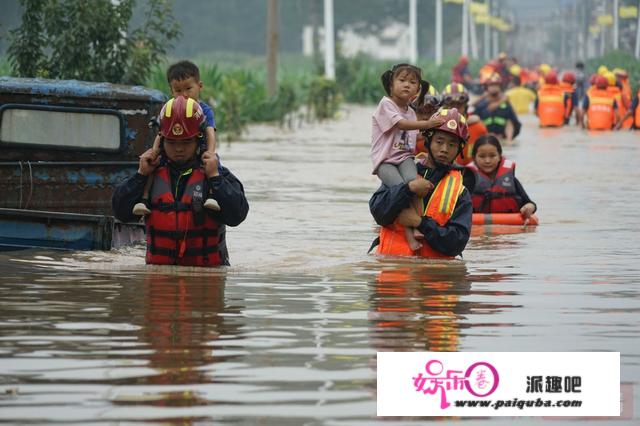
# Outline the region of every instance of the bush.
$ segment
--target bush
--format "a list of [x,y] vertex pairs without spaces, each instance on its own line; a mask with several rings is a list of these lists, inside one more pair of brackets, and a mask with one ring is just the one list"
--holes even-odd
[[130,84],[141,84],[146,80],[154,65],[160,61],[179,34],[178,23],[172,16],[170,4],[165,0],[148,0],[145,19],[140,28],[129,28],[129,22],[132,16],[135,0],[93,0],[89,2],[81,0],[21,0],[24,10],[20,27],[10,31],[10,44],[7,51],[14,75],[21,77],[43,77],[57,79],[75,79]]
[[634,89],[634,94],[640,87],[640,62],[630,53],[618,50],[615,50],[607,53],[601,57],[589,59],[585,63],[585,69],[588,76],[596,72],[598,67],[601,65],[606,65],[611,70],[615,67],[625,69],[629,75],[629,81]]

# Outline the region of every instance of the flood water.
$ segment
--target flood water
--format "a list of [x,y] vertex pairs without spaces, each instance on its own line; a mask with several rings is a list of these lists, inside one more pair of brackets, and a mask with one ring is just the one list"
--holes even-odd
[[[232,267],[218,270],[145,266],[143,245],[107,252],[59,252],[25,251],[0,254],[0,422],[19,424],[227,424],[332,425],[413,424],[444,419],[385,419],[376,417],[376,351],[620,351],[622,383],[633,386],[634,419],[592,421],[588,424],[640,424],[640,297],[639,226],[640,134],[627,132],[591,135],[578,129],[540,130],[532,117],[524,117],[523,134],[504,153],[518,163],[517,175],[539,208],[540,227],[504,234],[488,230],[471,238],[462,260],[449,262],[379,258],[366,254],[376,230],[366,202],[379,183],[369,172],[370,116],[374,107],[345,108],[339,120],[287,130],[264,126],[252,127],[248,141],[218,147],[224,163],[243,181],[251,207],[246,223],[227,232]],[[479,424],[538,424],[539,418],[493,418],[479,419],[451,418],[446,423]],[[582,420],[546,420],[551,424],[580,424]]]

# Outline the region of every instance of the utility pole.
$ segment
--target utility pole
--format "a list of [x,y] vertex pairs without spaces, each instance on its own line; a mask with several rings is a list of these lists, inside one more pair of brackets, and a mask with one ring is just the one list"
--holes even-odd
[[638,4],[637,25],[636,42],[635,47],[635,55],[636,59],[640,59],[640,0],[639,0]]
[[613,9],[614,7],[613,16],[613,49],[618,49],[619,47],[619,1],[617,0],[613,0]]
[[333,0],[324,0],[324,24],[325,46],[325,77],[328,79],[335,80],[335,66],[334,27]]
[[269,97],[275,96],[277,92],[277,64],[278,42],[278,0],[268,0],[267,25],[267,93]]
[[462,37],[461,54],[465,56],[469,56],[469,21],[468,17],[469,11],[469,0],[463,0],[462,13]]
[[476,26],[473,17],[471,13],[467,13],[467,18],[469,22],[470,38],[471,50],[471,54],[473,59],[478,59],[478,47],[476,30]]
[[[485,22],[484,27],[484,56],[486,60],[491,59],[490,32],[490,22]],[[487,5],[489,18],[490,20],[491,12],[491,0],[485,0],[485,4]]]
[[435,42],[436,46],[435,51],[435,56],[436,65],[442,65],[443,47],[443,27],[442,0],[436,0],[436,26]]
[[410,40],[410,63],[416,64],[418,59],[418,47],[417,40],[418,36],[417,25],[417,0],[409,0],[409,18]]

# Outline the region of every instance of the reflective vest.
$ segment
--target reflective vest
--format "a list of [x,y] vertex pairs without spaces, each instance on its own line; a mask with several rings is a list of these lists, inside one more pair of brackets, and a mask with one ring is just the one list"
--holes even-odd
[[[511,117],[509,113],[508,106],[507,102],[502,102],[497,108],[489,113],[490,115],[483,119],[483,123],[484,123],[489,132],[502,137],[505,135],[505,130],[507,123]],[[518,133],[514,128],[514,136]]]
[[[423,198],[423,215],[431,218],[436,221],[438,225],[443,226],[448,222],[452,215],[459,197],[464,189],[462,175],[458,170],[450,170],[439,182],[433,191],[425,208]],[[404,227],[396,220],[393,224],[381,227],[379,236],[380,240],[377,253],[385,255],[406,256],[418,256],[428,258],[440,258],[453,259],[453,256],[448,256],[436,251],[429,246],[425,239],[422,243],[422,247],[414,252],[411,249],[406,239],[405,234]]]
[[565,119],[565,123],[568,123],[571,113],[573,109],[572,99],[572,95],[574,92],[574,85],[564,82],[560,82],[560,86],[564,92],[567,96],[565,107],[565,113],[564,115]]
[[202,200],[206,186],[206,177],[201,169],[193,169],[189,175],[185,190],[180,200],[177,203],[171,190],[171,178],[167,167],[159,167],[155,173],[150,196],[151,202],[150,208],[151,212],[146,221],[146,233],[147,245],[146,264],[163,264],[193,266],[217,266],[222,264],[218,245],[223,228],[207,214],[203,212],[195,217],[192,200],[197,199]]
[[472,124],[468,124],[469,141],[465,145],[462,152],[456,159],[456,163],[463,166],[469,163],[473,160],[472,155],[473,148],[476,141],[480,136],[488,134],[487,128],[481,120],[480,120]]
[[508,213],[519,212],[522,201],[521,197],[517,195],[515,181],[515,162],[507,159],[503,157],[497,169],[496,175],[493,180],[487,175],[479,169],[475,163],[470,163],[466,167],[473,171],[475,178],[475,185],[472,195],[473,213]]
[[[629,100],[627,96],[623,96],[623,93],[618,86],[608,86],[607,91],[613,96],[616,101],[618,108],[620,117],[624,117],[630,105]],[[633,124],[633,118],[629,117],[622,122],[621,129],[630,129]]]
[[611,130],[614,124],[615,118],[613,105],[614,103],[614,98],[612,94],[606,90],[596,88],[588,92],[589,106],[587,111],[588,129],[593,130]]
[[540,126],[544,127],[551,126],[562,126],[564,123],[565,113],[565,107],[564,100],[565,92],[559,85],[544,84],[538,91],[538,106],[537,110]]

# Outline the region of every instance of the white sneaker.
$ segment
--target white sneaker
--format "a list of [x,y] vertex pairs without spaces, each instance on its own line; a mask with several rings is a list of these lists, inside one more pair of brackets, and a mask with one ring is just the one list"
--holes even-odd
[[143,216],[145,216],[151,213],[151,212],[144,202],[140,202],[135,204],[132,211],[134,215]]
[[220,211],[222,209],[221,208],[218,203],[215,199],[213,199],[209,198],[205,200],[204,205],[205,208],[216,211]]

